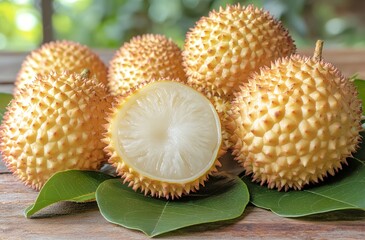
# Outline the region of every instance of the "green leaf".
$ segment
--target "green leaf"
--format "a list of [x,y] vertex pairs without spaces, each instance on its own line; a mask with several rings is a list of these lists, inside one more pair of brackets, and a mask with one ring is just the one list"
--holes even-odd
[[280,192],[276,190],[271,190],[264,186],[251,182],[250,177],[242,177],[248,186],[251,198],[251,203],[258,207],[270,210],[278,215],[285,217],[298,217],[340,210],[354,209],[361,210],[365,210],[365,162],[355,159],[348,159],[349,166],[344,166],[344,169],[337,173],[336,176],[329,178],[319,185],[308,188],[301,191],[296,191]]
[[4,93],[0,93],[0,123],[1,123],[3,116],[6,110],[6,108],[11,100],[12,99],[12,95],[10,94]]
[[359,97],[362,101],[362,106],[363,114],[365,114],[365,80],[358,79],[354,79],[353,81],[354,83],[357,88],[359,95],[358,95]]
[[150,236],[156,236],[171,231],[185,227],[203,223],[213,222],[232,219],[240,216],[243,212],[249,200],[249,195],[246,185],[238,177],[230,178],[221,178],[211,177],[205,187],[198,192],[182,198],[178,200],[173,200],[169,201],[145,196],[140,193],[135,192],[129,187],[123,184],[117,179],[108,180],[101,184],[97,190],[96,195],[97,202],[100,210],[105,219],[112,223],[120,225],[127,228],[139,230]]
[[84,202],[89,201],[95,200],[95,194],[96,190],[100,183],[104,181],[112,178],[112,177],[103,173],[94,171],[72,170],[66,170],[55,174],[47,181],[40,191],[36,200],[34,204],[28,207],[25,211],[25,216],[28,218],[32,216],[33,214],[46,207],[57,202],[64,201]]

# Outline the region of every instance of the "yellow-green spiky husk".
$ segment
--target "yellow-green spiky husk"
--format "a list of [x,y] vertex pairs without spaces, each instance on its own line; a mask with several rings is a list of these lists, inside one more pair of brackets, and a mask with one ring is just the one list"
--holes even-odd
[[333,175],[346,163],[346,159],[355,151],[360,140],[361,120],[362,113],[361,102],[357,96],[357,91],[353,83],[346,78],[332,65],[321,60],[294,55],[279,60],[254,75],[246,86],[241,86],[233,103],[227,128],[231,131],[231,140],[234,144],[233,153],[245,169],[247,174],[252,174],[253,180],[265,184],[270,188],[285,189],[302,189],[305,185],[322,181],[328,174]]
[[184,82],[186,78],[182,63],[182,56],[180,48],[171,40],[162,35],[154,34],[144,34],[146,35],[136,36],[122,46],[116,53],[111,61],[110,60],[108,75],[108,87],[113,95],[125,94],[136,87],[140,84],[151,79],[158,79],[162,78],[177,79]]
[[44,44],[39,48],[31,52],[24,61],[15,81],[15,85],[14,94],[17,94],[18,89],[22,88],[27,84],[32,83],[38,74],[42,75],[46,75],[52,72],[56,72],[60,73],[64,71],[80,73],[85,69],[89,69],[91,75],[95,75],[98,81],[106,85],[107,83],[107,67],[99,57],[99,56],[86,46],[80,44],[75,42],[63,40],[64,41],[54,41]]
[[[210,175],[218,171],[216,168],[222,166],[217,158],[215,162],[209,170],[199,178],[193,181],[182,184],[181,183],[165,182],[147,177],[142,175],[126,164],[116,151],[117,147],[117,143],[113,141],[112,135],[115,134],[112,130],[112,122],[115,121],[118,111],[128,102],[128,98],[150,83],[158,81],[171,81],[167,79],[151,79],[141,83],[126,94],[117,96],[116,99],[116,103],[111,110],[107,118],[108,124],[105,125],[106,132],[103,141],[109,146],[105,147],[105,151],[109,156],[109,163],[113,165],[117,170],[117,174],[123,178],[125,183],[128,182],[130,187],[135,191],[139,190],[146,195],[150,195],[154,197],[163,197],[167,199],[174,199],[198,190],[208,179]],[[176,79],[172,81],[181,82],[180,80]]]
[[250,74],[258,70],[263,66],[270,65],[270,62],[280,57],[287,56],[294,53],[296,49],[295,45],[288,32],[279,21],[275,20],[268,12],[257,8],[252,5],[244,6],[238,5],[229,5],[225,8],[221,8],[217,11],[214,10],[210,12],[208,17],[202,17],[196,24],[187,34],[183,54],[184,66],[188,78],[188,82],[200,86],[215,95],[222,96],[228,100],[232,100],[234,92],[242,82],[247,82]]
[[102,125],[106,123],[105,116],[105,111],[110,108],[112,98],[107,95],[107,88],[102,83],[98,83],[96,79],[81,75],[65,72],[61,73],[52,73],[39,77],[33,82],[20,89],[19,92],[11,102],[4,116],[0,131],[0,151],[6,165],[13,174],[27,185],[39,190],[50,177],[56,172],[69,169],[78,169],[97,170],[105,159],[103,149],[106,145],[101,141],[103,129]]

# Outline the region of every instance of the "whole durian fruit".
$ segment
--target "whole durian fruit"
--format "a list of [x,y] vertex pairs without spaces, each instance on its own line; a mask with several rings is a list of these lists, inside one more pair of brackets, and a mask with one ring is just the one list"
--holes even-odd
[[105,84],[107,83],[107,67],[99,57],[91,50],[88,47],[75,42],[63,40],[64,41],[54,41],[44,44],[39,48],[31,52],[24,61],[16,79],[14,93],[16,95],[18,90],[34,80],[37,74],[46,75],[52,72],[60,72],[66,71],[78,73],[82,72],[84,69],[88,69],[92,75],[96,75],[96,78],[101,82]]
[[302,56],[296,54],[276,61],[269,67],[264,68],[250,79],[249,83],[241,87],[232,105],[228,129],[233,132],[230,139],[235,143],[233,153],[245,169],[247,174],[252,174],[253,180],[269,186],[267,187],[287,190],[291,188],[300,190],[307,184],[322,181],[328,174],[333,175],[346,164],[346,160],[356,149],[360,139],[361,121],[362,112],[361,105],[356,88],[352,82],[343,76],[337,68],[321,59],[322,41],[318,41],[315,56],[311,58]]
[[108,78],[108,85],[110,90],[113,95],[124,94],[137,86],[144,81],[150,79],[168,78],[173,79],[178,79],[185,82],[186,78],[182,63],[182,57],[180,48],[171,40],[162,35],[146,34],[145,35],[137,36],[131,39],[130,42],[125,43],[116,53],[109,65]]
[[296,48],[294,43],[288,32],[279,21],[276,20],[267,12],[257,8],[252,5],[244,6],[236,5],[228,5],[225,9],[221,8],[217,11],[211,11],[208,17],[202,17],[191,30],[187,33],[183,55],[183,62],[188,80],[187,81],[192,87],[202,92],[210,98],[220,115],[223,128],[222,132],[224,136],[223,143],[224,150],[231,148],[228,131],[223,127],[226,125],[226,111],[220,111],[220,109],[230,109],[230,104],[239,85],[248,81],[249,76],[262,67],[268,65],[274,60],[280,57],[287,56],[295,52]]
[[294,43],[288,32],[279,21],[276,20],[267,12],[257,8],[252,5],[244,6],[236,5],[228,5],[225,9],[221,8],[217,11],[211,11],[208,17],[202,17],[196,24],[187,34],[183,54],[184,64],[189,83],[211,92],[212,95],[222,96],[228,100],[232,100],[234,92],[242,82],[247,82],[249,75],[263,66],[269,65],[270,62],[280,57],[287,56],[295,52],[296,48]]
[[194,89],[176,81],[162,80],[150,80],[140,84],[128,94],[118,96],[118,102],[113,108],[112,112],[108,118],[107,131],[104,141],[108,145],[105,149],[110,156],[109,162],[115,167],[118,174],[135,190],[139,189],[146,194],[157,197],[178,198],[198,189],[207,180],[208,176],[215,172],[220,164],[218,157],[222,138],[219,117],[210,101],[203,95]]
[[94,78],[89,78],[86,72],[80,74],[65,72],[61,73],[52,73],[38,77],[35,81],[18,90],[19,92],[11,102],[6,111],[0,129],[0,150],[3,160],[10,171],[23,182],[38,191],[50,177],[58,171],[70,169],[78,169],[97,170],[105,159],[103,149],[106,145],[101,141],[103,129],[102,125],[106,123],[106,109],[110,108],[112,98],[108,96],[106,86],[99,82]]

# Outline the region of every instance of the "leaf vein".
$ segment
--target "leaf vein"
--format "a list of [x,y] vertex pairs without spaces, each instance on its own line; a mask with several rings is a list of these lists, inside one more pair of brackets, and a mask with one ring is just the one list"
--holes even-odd
[[169,203],[170,202],[167,202],[162,210],[160,215],[157,221],[156,222],[156,223],[152,232],[153,234],[156,230],[156,229],[158,226],[161,220],[162,216],[163,216],[166,209]]
[[208,206],[199,205],[191,203],[186,204],[188,205],[200,208],[204,208],[210,210],[217,211],[221,213],[226,213],[226,211],[215,208],[207,207]]
[[354,207],[359,207],[352,204],[342,201],[338,199],[332,198],[322,194],[315,192],[311,192],[313,191],[306,190],[306,192],[316,195],[317,195],[324,198],[335,201],[342,203],[346,205]]

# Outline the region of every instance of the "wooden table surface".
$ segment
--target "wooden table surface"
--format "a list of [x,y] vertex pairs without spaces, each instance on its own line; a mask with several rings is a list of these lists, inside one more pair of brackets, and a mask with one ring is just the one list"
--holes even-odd
[[[148,239],[143,233],[123,228],[108,222],[101,216],[95,203],[78,204],[66,202],[54,205],[44,210],[34,219],[26,219],[23,214],[24,209],[36,200],[37,193],[18,182],[0,161],[0,239],[139,239]],[[162,239],[365,239],[365,211],[349,211],[337,212],[302,218],[292,219],[279,217],[269,211],[257,208],[249,205],[242,216],[232,221],[198,225],[173,232],[161,236]],[[365,80],[365,49],[352,49],[332,50],[324,49],[324,58],[338,67],[347,77],[357,73]],[[0,92],[12,92],[14,80],[26,53],[20,53],[0,52]],[[97,51],[103,60],[107,63],[113,55],[113,51]],[[312,51],[300,51],[308,54]]]

